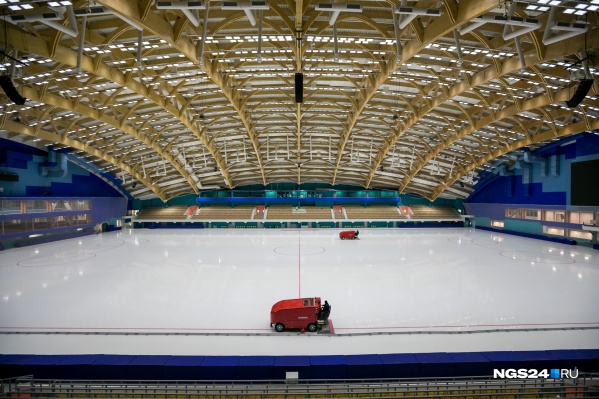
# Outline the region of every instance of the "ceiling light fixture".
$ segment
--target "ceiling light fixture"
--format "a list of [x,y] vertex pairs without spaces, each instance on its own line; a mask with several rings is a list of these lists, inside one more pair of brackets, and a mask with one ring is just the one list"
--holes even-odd
[[162,9],[181,10],[187,17],[192,24],[196,27],[200,26],[199,14],[198,10],[206,10],[206,5],[201,1],[156,1],[156,9]]
[[333,26],[335,24],[336,20],[341,12],[347,12],[362,13],[362,6],[359,4],[340,4],[322,3],[318,3],[315,8],[316,11],[332,11],[329,21],[329,25]]
[[471,19],[472,23],[459,29],[459,33],[463,35],[487,23],[505,25],[514,27],[517,26],[522,28],[509,32],[508,30],[504,30],[503,36],[504,40],[509,40],[523,35],[541,27],[542,23],[538,19],[528,18],[523,18],[514,16],[492,15],[485,15]]
[[425,9],[427,8],[405,7],[395,7],[395,13],[406,16],[399,24],[399,29],[404,29],[413,20],[418,16],[438,16],[442,15],[442,10],[435,8]]
[[221,8],[223,10],[243,10],[245,13],[251,25],[254,26],[256,25],[256,19],[253,11],[260,10],[269,10],[270,6],[268,1],[251,1],[247,2],[227,1],[223,1]]
[[[557,22],[555,20],[556,6],[553,6],[550,11],[542,41],[544,45],[548,45],[579,35],[588,31],[588,25],[584,22],[576,21],[571,23]],[[559,34],[552,36],[552,32],[556,31],[563,31],[566,33]]]
[[77,35],[76,22],[73,27],[74,17],[72,6],[67,6],[67,11],[69,14],[69,22],[72,27],[67,27],[55,21],[62,20],[64,15],[53,11],[33,14],[18,14],[8,15],[8,21],[14,24],[26,22],[39,22],[62,32],[72,37],[76,37]]

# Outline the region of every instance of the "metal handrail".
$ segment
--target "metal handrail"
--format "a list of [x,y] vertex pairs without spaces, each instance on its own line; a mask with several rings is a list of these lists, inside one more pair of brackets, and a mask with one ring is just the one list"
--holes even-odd
[[274,381],[96,381],[64,380],[37,380],[30,376],[0,381],[0,398],[28,397],[33,398],[79,397],[90,398],[179,398],[184,399],[207,398],[263,399],[280,398],[345,398],[368,397],[387,398],[408,396],[414,399],[435,398],[439,397],[455,399],[464,398],[522,398],[559,397],[574,396],[578,398],[596,398],[599,393],[599,374],[581,373],[577,379],[512,379],[508,380],[486,379],[481,377],[420,379],[401,379],[309,381],[300,380],[296,382]]

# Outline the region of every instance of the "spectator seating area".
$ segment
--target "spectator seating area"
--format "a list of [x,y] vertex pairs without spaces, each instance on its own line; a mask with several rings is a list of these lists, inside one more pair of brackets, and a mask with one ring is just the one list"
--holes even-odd
[[289,206],[271,206],[267,208],[266,219],[268,220],[272,220],[291,219],[296,218],[293,210],[297,208]]
[[372,205],[367,207],[356,205],[337,206],[333,208],[325,206],[310,206],[299,208],[290,205],[269,207],[245,205],[233,207],[222,205],[205,206],[200,208],[196,206],[175,205],[167,208],[159,207],[152,207],[144,208],[136,217],[136,221],[177,220],[210,221],[226,221],[253,220],[258,221],[269,220],[273,221],[280,220],[315,220],[398,220],[421,219],[459,219],[460,215],[454,208],[441,206],[431,207],[424,205],[415,205],[398,207],[387,205]]
[[314,209],[310,209],[306,208],[309,214],[315,218],[318,219],[332,219],[331,207],[314,207]]
[[[305,220],[332,220],[331,208],[327,207],[305,207],[303,208],[292,208],[291,212],[292,212],[291,216],[286,218],[298,220],[302,219]],[[271,208],[268,208],[268,219],[272,219],[270,211]]]
[[412,213],[411,219],[457,219],[460,215],[453,208],[449,207],[429,207],[425,205],[413,205],[410,206]]
[[232,208],[228,206],[211,206],[207,207],[198,208],[198,213],[192,216],[192,220],[251,220],[254,208],[253,206],[239,206]]
[[406,219],[406,216],[401,215],[398,211],[398,208],[394,206],[377,205],[373,206],[366,207],[358,206],[345,206],[345,211],[347,215],[347,219],[382,219],[386,220],[395,219]]
[[189,206],[183,205],[178,205],[176,206],[171,206],[167,208],[161,207],[150,207],[142,209],[137,216],[135,220],[162,220],[179,219],[183,220],[188,217],[184,214]]

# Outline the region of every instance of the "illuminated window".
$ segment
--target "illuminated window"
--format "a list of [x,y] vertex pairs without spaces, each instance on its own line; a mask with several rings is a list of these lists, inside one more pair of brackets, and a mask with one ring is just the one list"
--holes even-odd
[[548,227],[550,226],[543,226],[543,231],[544,233],[549,235],[564,236],[564,229],[562,228]]
[[540,220],[540,211],[536,209],[526,209],[524,213],[524,217],[525,219],[534,220]]
[[506,208],[505,211],[505,217],[508,218],[522,218],[522,209],[520,208]]
[[557,222],[561,222],[561,223],[565,222],[565,211],[547,210],[544,213],[543,220],[548,221]]
[[592,233],[588,231],[581,230],[569,229],[568,232],[568,237],[575,238],[591,240],[592,238]]

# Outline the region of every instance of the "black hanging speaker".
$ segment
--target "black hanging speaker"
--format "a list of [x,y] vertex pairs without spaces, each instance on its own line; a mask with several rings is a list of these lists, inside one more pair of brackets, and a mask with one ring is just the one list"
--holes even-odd
[[571,108],[578,106],[583,100],[589,91],[593,84],[594,79],[584,79],[580,81],[576,91],[570,100],[566,101],[566,105]]
[[296,103],[302,103],[303,101],[303,73],[296,73],[295,76],[295,99]]
[[19,94],[16,89],[11,80],[10,76],[6,75],[2,75],[0,78],[0,85],[9,99],[18,105],[24,105],[26,99]]

